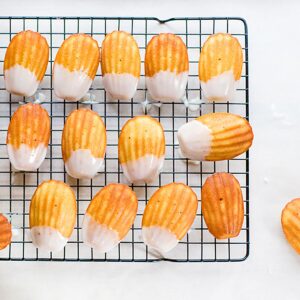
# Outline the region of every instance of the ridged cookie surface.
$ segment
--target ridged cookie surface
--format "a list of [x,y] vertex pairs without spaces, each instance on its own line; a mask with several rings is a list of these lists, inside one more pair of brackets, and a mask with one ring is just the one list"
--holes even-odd
[[203,186],[201,191],[202,203],[202,212],[209,231],[213,235],[218,239],[223,239],[232,238],[238,236],[241,230],[244,218],[244,207],[242,193],[238,180],[232,175],[228,173],[216,173],[209,177],[208,177]]
[[300,254],[300,198],[296,198],[288,203],[284,208],[282,212],[281,219],[282,227],[287,240],[289,243],[298,254]]

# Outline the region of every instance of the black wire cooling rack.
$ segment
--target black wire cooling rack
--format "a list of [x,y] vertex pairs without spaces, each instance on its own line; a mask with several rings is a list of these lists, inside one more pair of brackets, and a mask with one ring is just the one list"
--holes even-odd
[[[180,125],[202,114],[210,112],[225,111],[239,114],[248,119],[249,108],[248,79],[248,38],[246,22],[240,18],[174,18],[166,20],[160,20],[156,18],[147,18],[59,17],[0,17],[0,191],[0,211],[10,218],[13,228],[13,239],[11,245],[0,252],[0,260],[82,261],[147,262],[165,260],[180,262],[214,262],[241,261],[246,259],[249,253],[249,158],[248,152],[230,161],[191,164],[179,156],[176,132]],[[63,40],[71,34],[80,32],[90,34],[101,44],[106,34],[114,30],[123,30],[131,33],[137,41],[143,60],[146,46],[152,36],[162,32],[172,32],[182,37],[188,49],[190,70],[186,95],[187,99],[201,99],[201,91],[198,76],[198,62],[201,48],[208,36],[216,32],[228,32],[238,38],[242,46],[244,55],[244,66],[235,101],[223,103],[202,103],[199,110],[190,110],[182,103],[172,103],[164,104],[160,107],[154,106],[146,112],[159,120],[165,129],[166,141],[166,157],[164,167],[159,177],[153,184],[132,186],[139,199],[138,213],[134,225],[124,240],[112,251],[106,254],[100,254],[84,245],[81,238],[81,227],[83,216],[89,202],[99,189],[111,182],[126,182],[118,163],[117,150],[118,136],[123,125],[129,118],[143,113],[141,102],[145,101],[147,94],[145,87],[143,61],[141,78],[136,95],[131,102],[114,101],[108,100],[102,85],[100,72],[98,72],[90,91],[98,103],[90,105],[63,101],[56,98],[52,89],[52,66],[57,51]],[[6,49],[12,37],[17,33],[26,29],[38,31],[48,40],[50,48],[50,59],[45,77],[38,91],[46,96],[43,106],[48,110],[51,120],[51,138],[46,159],[38,172],[14,172],[7,157],[5,140],[10,117],[24,99],[9,95],[4,88],[3,63]],[[194,225],[185,238],[165,258],[153,252],[144,245],[141,238],[141,220],[145,205],[154,191],[160,186],[174,181],[184,182],[193,188],[199,199],[199,208]],[[64,180],[75,190],[78,206],[76,227],[70,240],[64,250],[56,254],[40,251],[33,247],[31,240],[28,221],[30,199],[35,189],[42,181],[49,179]],[[72,110],[85,105],[98,112],[103,118],[107,128],[108,140],[104,171],[92,180],[75,180],[66,175],[61,155],[60,144],[61,134],[66,117]],[[225,240],[216,240],[208,231],[201,213],[200,190],[207,176],[219,171],[229,172],[235,175],[240,182],[244,197],[245,215],[242,231],[237,238]]]

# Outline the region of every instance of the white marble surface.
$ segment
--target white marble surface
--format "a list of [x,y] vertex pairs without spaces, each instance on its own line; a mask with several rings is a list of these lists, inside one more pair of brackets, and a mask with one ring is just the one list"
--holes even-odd
[[251,249],[250,256],[245,263],[205,264],[178,264],[166,263],[146,264],[60,263],[0,262],[0,300],[67,299],[218,299],[299,299],[300,261],[298,256],[290,249],[283,236],[280,225],[280,217],[281,209],[288,200],[300,196],[299,174],[300,166],[300,140],[299,95],[297,91],[300,84],[299,70],[300,66],[300,44],[299,25],[300,1],[250,1],[211,1],[188,0],[182,1],[168,0],[134,1],[66,0],[31,1],[1,0],[0,15],[58,15],[141,16],[145,15],[162,17],[183,16],[242,16],[248,21],[250,50],[251,118],[255,133],[255,140],[251,153]]

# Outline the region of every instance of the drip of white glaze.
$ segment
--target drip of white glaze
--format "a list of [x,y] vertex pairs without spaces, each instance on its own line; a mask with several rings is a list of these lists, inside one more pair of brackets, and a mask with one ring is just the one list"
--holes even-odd
[[178,74],[174,72],[166,71],[161,71],[150,77],[146,77],[146,85],[149,93],[152,99],[163,102],[176,102],[181,101],[185,91],[187,83],[188,77],[188,72],[182,72]]
[[65,246],[67,243],[68,239],[63,236],[57,229],[52,228],[48,226],[36,226],[31,228],[31,235],[34,246],[42,250],[54,252],[58,252],[62,250]]
[[152,101],[147,98],[145,100],[140,103],[142,107],[143,113],[144,114],[148,114],[154,106],[155,107],[159,108],[163,105],[162,104],[161,102]]
[[205,98],[210,101],[226,101],[233,100],[234,96],[238,83],[239,82],[235,80],[234,75],[232,71],[227,71],[223,73],[210,79],[206,82],[201,81],[201,88],[203,92]]
[[109,251],[119,244],[120,241],[118,233],[104,225],[100,224],[87,214],[85,214],[82,227],[83,238],[83,242],[88,246],[100,252],[104,253]]
[[193,112],[199,110],[200,110],[202,102],[203,104],[204,102],[204,101],[197,97],[198,98],[187,99],[185,96],[184,98],[183,96],[182,101],[187,108],[191,111]]
[[193,120],[183,125],[179,128],[177,136],[182,156],[194,160],[203,161],[210,151],[211,147],[211,133],[208,127],[199,121]]
[[28,97],[32,96],[36,92],[39,85],[40,81],[37,80],[37,78],[34,73],[20,65],[16,65],[6,70],[5,71],[4,75],[5,83],[5,87],[8,92],[14,94],[23,96]]
[[150,183],[154,181],[159,174],[161,169],[162,169],[164,160],[164,156],[158,158],[156,155],[148,154],[144,156],[137,159],[138,160],[131,161],[121,164],[125,176],[129,181],[131,183]]
[[96,158],[94,157],[89,149],[79,149],[77,150],[72,152],[70,157],[65,164],[66,170],[68,174],[72,177],[80,179],[87,179],[92,178],[96,175],[98,171],[100,171],[103,164],[104,159],[102,158]]
[[119,74],[112,74],[108,73],[103,76],[103,84],[105,89],[107,93],[109,93],[112,99],[126,100],[130,100],[134,95],[137,89],[139,78],[136,77],[131,74],[127,73]]
[[164,253],[169,251],[173,249],[178,243],[179,242],[175,234],[174,234],[168,230],[159,226],[152,226],[148,227],[143,227],[142,230],[142,234],[144,243],[151,248],[152,248],[160,252],[160,253]]
[[73,71],[71,72],[63,66],[59,64],[55,63],[53,70],[53,84],[55,95],[60,98],[72,101],[77,101],[84,97],[88,91],[92,83],[92,80],[85,71]]
[[7,144],[7,149],[9,158],[11,163],[15,169],[22,171],[34,171],[38,169],[40,167],[46,156],[47,151],[47,147],[42,143],[41,143],[35,148],[31,148],[26,144],[21,144],[19,148],[16,148],[10,144]]

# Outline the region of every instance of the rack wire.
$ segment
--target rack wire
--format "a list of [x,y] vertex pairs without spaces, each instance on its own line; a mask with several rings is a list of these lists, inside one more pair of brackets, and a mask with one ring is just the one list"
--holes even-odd
[[[213,18],[175,18],[164,20],[153,18],[114,17],[110,18],[96,17],[0,17],[0,24],[0,199],[0,211],[9,217],[13,227],[13,239],[11,245],[0,252],[0,260],[49,261],[151,262],[163,260],[181,262],[232,262],[245,260],[249,254],[249,152],[229,161],[213,162],[189,163],[179,155],[176,133],[180,125],[204,113],[222,111],[239,114],[248,119],[249,115],[248,62],[248,41],[247,24],[243,19],[235,17]],[[81,232],[82,219],[89,202],[99,189],[111,182],[126,182],[118,163],[117,150],[118,136],[123,125],[128,119],[144,113],[141,103],[147,98],[144,76],[144,64],[142,60],[142,73],[137,92],[132,101],[113,101],[108,98],[103,88],[101,75],[99,69],[90,91],[96,98],[98,103],[90,105],[63,101],[55,97],[52,87],[52,66],[57,51],[63,40],[71,34],[80,32],[92,35],[100,45],[106,34],[114,30],[124,30],[131,33],[137,41],[143,60],[146,46],[151,37],[161,32],[172,32],[182,37],[188,49],[190,70],[186,94],[187,99],[201,98],[201,91],[198,76],[198,61],[201,48],[209,35],[218,32],[228,32],[238,38],[243,48],[244,60],[242,77],[239,83],[236,99],[231,102],[221,103],[203,103],[199,110],[191,111],[182,103],[167,103],[159,107],[153,107],[147,112],[159,120],[164,127],[166,138],[166,157],[164,167],[159,177],[154,183],[146,185],[131,185],[139,200],[138,214],[134,224],[125,239],[112,251],[106,254],[97,253],[82,243]],[[3,64],[5,52],[9,42],[16,33],[26,29],[38,31],[48,40],[50,48],[50,59],[45,77],[39,90],[47,97],[43,105],[48,111],[51,118],[51,137],[46,160],[37,172],[15,172],[10,165],[6,150],[6,137],[8,124],[13,113],[24,99],[7,94],[4,85]],[[198,196],[199,204],[196,220],[186,237],[167,256],[163,257],[147,248],[143,243],[141,237],[141,219],[146,204],[153,192],[159,187],[172,181],[183,182],[192,187]],[[73,234],[64,250],[57,254],[40,251],[33,246],[31,241],[28,220],[30,199],[35,189],[42,181],[49,179],[64,180],[74,189],[78,204],[76,225]],[[98,112],[106,124],[108,140],[104,171],[91,180],[75,180],[68,176],[65,171],[60,149],[61,145],[60,140],[65,119],[72,110],[85,105]],[[240,182],[244,198],[245,216],[241,233],[237,238],[225,240],[216,240],[208,231],[201,213],[201,187],[208,176],[219,171],[231,172]]]

